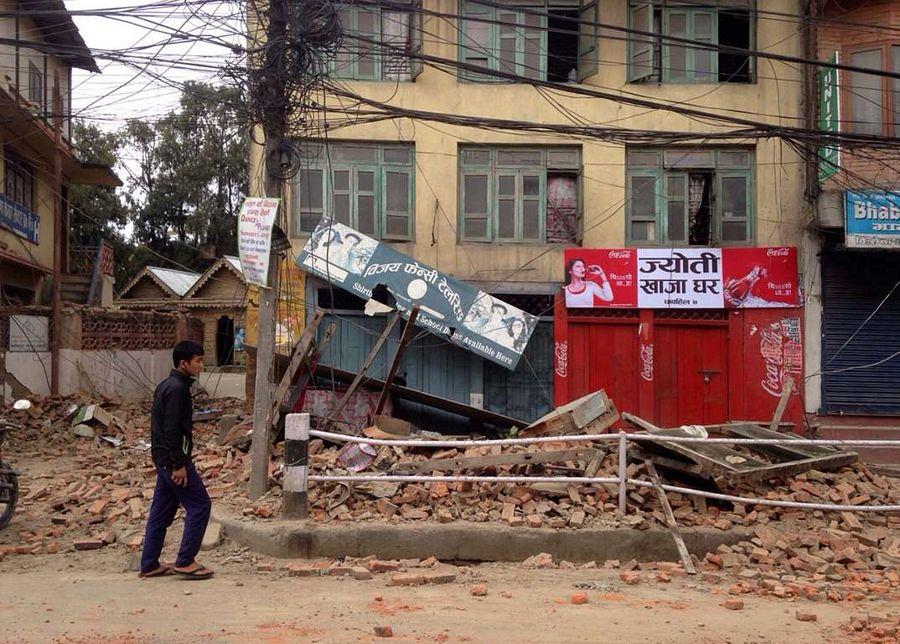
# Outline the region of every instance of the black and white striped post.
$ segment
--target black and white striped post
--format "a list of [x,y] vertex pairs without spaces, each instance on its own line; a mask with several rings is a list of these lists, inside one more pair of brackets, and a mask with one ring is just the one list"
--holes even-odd
[[285,416],[285,448],[284,457],[285,469],[283,479],[283,516],[287,519],[306,519],[308,515],[308,449],[310,433],[310,415],[306,413],[296,413]]

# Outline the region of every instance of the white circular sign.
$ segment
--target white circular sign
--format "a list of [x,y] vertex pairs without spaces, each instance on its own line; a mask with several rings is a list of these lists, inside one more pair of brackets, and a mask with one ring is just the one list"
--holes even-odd
[[408,284],[407,293],[410,299],[415,300],[421,299],[427,292],[427,283],[421,279],[415,279]]

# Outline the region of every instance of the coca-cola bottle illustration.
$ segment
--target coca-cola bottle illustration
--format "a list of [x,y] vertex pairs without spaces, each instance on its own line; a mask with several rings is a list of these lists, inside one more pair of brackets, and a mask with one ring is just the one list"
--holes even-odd
[[739,279],[733,277],[727,281],[724,286],[724,296],[728,303],[733,307],[737,308],[741,307],[751,294],[754,287],[758,280],[766,274],[765,269],[757,265],[752,268],[745,276]]

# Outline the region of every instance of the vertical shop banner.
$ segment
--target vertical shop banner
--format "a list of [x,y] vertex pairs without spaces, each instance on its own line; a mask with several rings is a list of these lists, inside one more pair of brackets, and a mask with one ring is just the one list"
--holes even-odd
[[[820,132],[835,134],[840,131],[839,71],[835,68],[823,67],[818,70],[819,90],[819,104],[818,127]],[[839,171],[840,164],[840,146],[836,143],[818,148],[818,179],[821,184]],[[838,64],[838,52],[834,52],[828,62]]]
[[797,306],[799,299],[796,249],[791,247],[765,247],[759,248],[612,249],[565,249],[566,280],[564,292],[567,308],[609,308],[613,307],[658,309],[675,308],[780,308]]
[[280,200],[276,198],[265,198],[247,197],[244,202],[238,216],[238,249],[244,276],[249,283],[265,287],[268,286],[268,271],[273,229]]
[[864,192],[846,191],[845,196],[845,242],[847,247],[862,248],[900,249],[900,192],[888,192],[870,191]]
[[381,285],[395,298],[397,310],[407,318],[414,305],[420,309],[416,324],[464,348],[510,369],[515,368],[538,321],[536,317],[435,269],[423,264],[345,225],[323,218],[297,258],[297,266],[364,299],[371,299],[375,290]]

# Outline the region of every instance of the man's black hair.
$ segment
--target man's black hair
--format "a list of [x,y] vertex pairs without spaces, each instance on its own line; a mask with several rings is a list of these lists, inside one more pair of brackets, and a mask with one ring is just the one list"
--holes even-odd
[[188,361],[188,362],[196,356],[204,356],[204,351],[201,345],[193,341],[185,340],[177,343],[173,350],[173,363],[175,368],[179,367],[181,360]]

